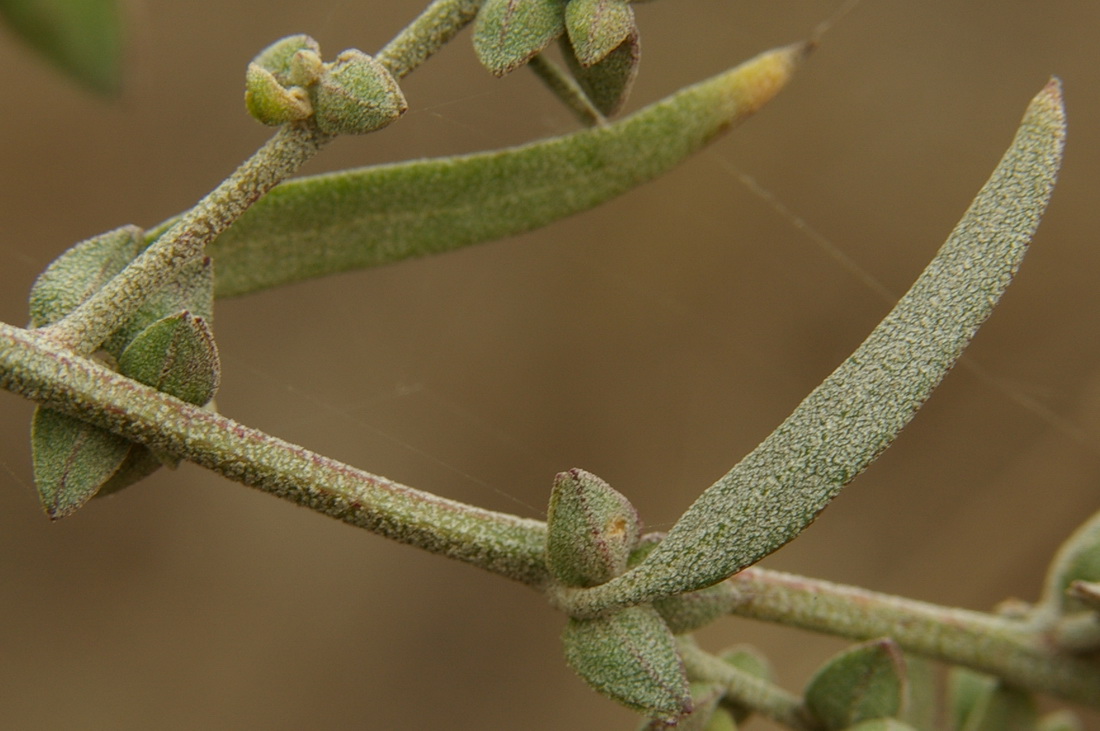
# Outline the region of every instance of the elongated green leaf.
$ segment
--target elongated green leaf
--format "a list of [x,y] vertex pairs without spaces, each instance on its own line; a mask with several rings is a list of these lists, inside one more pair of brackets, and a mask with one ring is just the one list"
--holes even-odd
[[640,565],[603,585],[578,591],[572,610],[576,613],[655,599],[708,586],[758,561],[803,531],[841,490],[891,443],[942,379],[990,313],[1014,275],[1051,194],[1062,154],[1065,130],[1060,84],[1054,79],[1033,99],[1011,146],[954,231],[913,286],[855,352],[814,390],[768,438],[700,497]]
[[119,0],[0,0],[0,15],[32,46],[74,79],[100,93],[111,94],[118,92],[121,81],[121,62],[123,41],[121,6]]
[[906,673],[901,651],[893,641],[886,639],[856,645],[829,660],[814,676],[808,684],[804,694],[806,707],[827,729],[840,731],[863,721],[891,718],[901,713],[906,699]]
[[[445,251],[526,231],[597,205],[667,171],[729,127],[745,119],[777,93],[790,76],[806,49],[800,45],[765,53],[732,70],[684,90],[619,122],[542,142],[496,152],[367,168],[289,181],[273,190],[214,242],[209,251],[216,263],[218,296],[237,295],[321,275]],[[164,233],[164,223],[150,237]]]

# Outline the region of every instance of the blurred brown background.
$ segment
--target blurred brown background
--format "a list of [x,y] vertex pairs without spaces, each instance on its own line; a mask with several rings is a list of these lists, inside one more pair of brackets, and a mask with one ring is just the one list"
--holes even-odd
[[[216,326],[225,365],[219,408],[234,418],[405,483],[492,508],[540,518],[554,472],[577,465],[598,473],[632,498],[650,527],[668,527],[698,493],[766,435],[869,331],[889,306],[738,179],[742,170],[894,292],[902,293],[942,241],[1007,146],[1028,99],[1055,73],[1065,81],[1070,123],[1067,160],[1055,199],[1015,286],[969,352],[988,376],[959,368],[895,445],[802,536],[763,565],[952,605],[986,610],[1007,596],[1034,599],[1051,551],[1100,504],[1100,347],[1094,334],[1100,306],[1096,171],[1100,168],[1100,4],[1083,0],[866,1],[834,27],[791,87],[755,119],[666,177],[605,206],[538,232],[437,258],[313,282],[220,304]],[[592,693],[564,666],[558,644],[561,619],[538,595],[483,572],[382,540],[185,465],[54,525],[42,516],[33,493],[26,440],[31,404],[3,393],[0,452],[0,727],[15,729],[631,729],[635,717]],[[44,67],[5,32],[0,37],[5,109],[0,157],[0,320],[23,324],[28,286],[52,258],[79,239],[122,224],[152,225],[192,204],[267,137],[241,105],[244,65],[257,50],[285,33],[309,32],[330,56],[348,46],[374,51],[420,10],[418,2],[144,1],[131,6],[132,43],[126,90],[118,104],[94,99]],[[499,82],[478,69],[465,34],[403,84],[412,108],[399,124],[373,137],[341,140],[311,164],[307,172],[497,147],[574,129],[570,115],[524,71]],[[631,110],[770,47],[804,38],[836,11],[839,1],[680,0],[637,6],[646,53]],[[769,651],[784,685],[795,690],[841,641],[730,619],[701,633],[708,647],[749,641]]]

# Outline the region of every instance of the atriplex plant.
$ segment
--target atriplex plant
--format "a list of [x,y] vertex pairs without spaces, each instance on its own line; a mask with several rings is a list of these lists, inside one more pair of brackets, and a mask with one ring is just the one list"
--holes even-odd
[[[952,664],[952,722],[956,728],[1030,728],[1065,728],[1064,717],[1038,719],[1029,690],[1099,705],[1100,518],[1090,521],[1068,541],[1053,563],[1042,601],[1005,617],[953,610],[749,568],[803,530],[836,494],[889,444],[959,356],[1008,285],[1052,191],[1064,134],[1060,87],[1052,81],[1030,103],[1016,139],[960,224],[919,280],[861,346],[758,447],[699,498],[666,535],[644,534],[628,499],[586,471],[562,472],[553,485],[547,523],[484,511],[395,484],[243,426],[205,407],[218,386],[219,366],[210,326],[213,298],[251,292],[321,274],[438,252],[532,228],[597,204],[664,171],[761,105],[781,88],[810,46],[803,44],[772,51],[615,123],[606,120],[621,104],[637,70],[638,33],[630,5],[613,0],[532,2],[439,0],[374,57],[350,50],[325,63],[314,40],[298,35],[269,46],[248,69],[246,101],[254,117],[280,128],[270,143],[192,210],[147,233],[129,226],[86,240],[59,258],[33,285],[30,329],[0,325],[0,384],[39,403],[33,433],[36,482],[47,513],[56,518],[181,458],[391,538],[462,560],[533,586],[570,617],[564,637],[567,661],[596,689],[662,723],[687,728],[730,728],[753,711],[795,728],[924,728],[934,716],[919,657]],[[397,82],[473,20],[477,55],[498,75],[529,63],[591,128],[568,136],[483,155],[351,171],[279,184],[336,134],[369,132],[396,120],[406,107]],[[798,697],[773,686],[752,654],[711,655],[694,644],[689,633],[725,614],[758,617],[866,641],[828,662]],[[570,70],[563,71],[539,54],[559,37]]]

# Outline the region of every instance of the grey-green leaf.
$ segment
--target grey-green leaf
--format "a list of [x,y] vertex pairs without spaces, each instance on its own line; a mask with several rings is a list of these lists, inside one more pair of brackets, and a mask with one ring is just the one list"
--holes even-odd
[[206,404],[216,392],[220,379],[220,365],[212,333],[203,319],[186,311],[158,320],[133,339],[119,359],[119,373],[187,402],[198,405]]
[[116,94],[120,88],[123,47],[123,25],[121,3],[117,0],[0,0],[0,14],[20,36],[51,62],[75,80],[101,94]]
[[566,661],[589,685],[602,694],[650,717],[665,721],[673,721],[693,709],[688,681],[672,635],[656,612],[651,607],[637,606],[592,619],[570,619],[563,633]]
[[[806,49],[797,45],[764,54],[732,70],[688,88],[615,123],[516,148],[480,154],[367,168],[291,181],[275,188],[214,242],[208,251],[217,262],[217,296],[237,295],[321,275],[452,250],[462,246],[520,233],[590,208],[664,173],[727,129],[746,118],[778,92],[791,75]],[[150,241],[165,231],[169,221],[150,233]]]
[[640,61],[640,44],[637,34],[631,34],[619,45],[594,64],[585,66],[574,56],[575,52],[567,40],[563,42],[563,54],[578,84],[595,107],[606,116],[613,116],[620,110],[627,100],[637,74]]
[[570,0],[566,7],[565,14],[566,30],[577,60],[584,67],[588,67],[602,60],[629,37],[638,35],[633,9],[624,0]]
[[86,503],[121,466],[132,444],[121,437],[60,412],[39,406],[33,415],[31,438],[35,484],[43,507],[50,518],[56,520],[71,514]]
[[809,525],[836,495],[889,445],[951,368],[1010,283],[1050,197],[1062,156],[1065,126],[1060,83],[1053,79],[1030,104],[1014,141],[950,237],[911,288],[857,350],[815,389],[770,436],[700,497],[641,564],[608,583],[582,591],[574,600],[573,613],[646,601],[708,586],[750,565],[785,544]]
[[590,586],[602,583],[625,571],[630,553],[637,544],[640,533],[640,522],[637,512],[629,500],[596,475],[578,468],[556,475],[547,515],[547,565],[555,579],[568,586]]
[[502,76],[525,64],[565,31],[565,0],[486,0],[474,21],[473,42],[475,51],[481,64],[496,76]]
[[144,232],[136,226],[124,226],[78,243],[58,256],[37,279],[32,287],[29,299],[31,326],[40,327],[54,323],[70,313],[130,263],[140,251],[144,242]]
[[906,675],[902,652],[892,640],[883,639],[857,645],[835,656],[817,671],[807,686],[804,696],[807,709],[830,731],[838,731],[868,720],[891,718],[901,713],[906,701]]

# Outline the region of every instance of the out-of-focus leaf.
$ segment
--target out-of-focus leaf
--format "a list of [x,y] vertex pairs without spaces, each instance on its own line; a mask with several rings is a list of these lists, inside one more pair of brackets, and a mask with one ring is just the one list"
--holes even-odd
[[1096,513],[1070,535],[1058,550],[1052,562],[1046,578],[1042,602],[1043,606],[1057,613],[1067,613],[1086,609],[1088,605],[1078,598],[1067,596],[1067,590],[1074,581],[1100,582],[1100,513]]
[[1027,691],[1007,686],[998,679],[961,667],[951,669],[948,678],[949,701],[953,726],[956,731],[1035,731],[1038,727],[1038,713],[1034,697]]
[[807,709],[830,731],[839,731],[867,720],[892,718],[901,713],[906,701],[907,692],[904,661],[900,650],[892,640],[884,639],[857,645],[835,656],[820,668],[808,684],[804,695]]
[[566,661],[589,685],[602,694],[630,708],[662,721],[673,721],[692,710],[692,700],[688,682],[673,637],[657,613],[651,607],[638,606],[626,608],[613,614],[591,619],[570,619],[563,633]]
[[937,680],[935,668],[931,662],[921,657],[907,654],[905,660],[909,692],[908,697],[908,704],[899,718],[917,729],[929,729],[936,728],[939,715]]
[[[208,250],[217,266],[217,295],[237,295],[321,275],[432,254],[527,231],[590,208],[662,174],[727,129],[751,115],[783,87],[806,50],[800,45],[765,53],[732,70],[688,88],[615,123],[524,146],[489,153],[380,166],[289,181],[274,189],[215,241]],[[149,241],[163,233],[171,222],[166,222],[150,233]]]
[[[720,658],[728,664],[755,677],[769,681],[774,680],[774,672],[768,660],[761,653],[751,646],[742,645],[726,649],[720,654]],[[727,698],[722,701],[722,705],[730,712],[737,724],[743,723],[751,716],[752,711],[743,705]]]
[[857,350],[815,389],[769,437],[700,496],[642,563],[606,584],[580,591],[574,599],[574,612],[638,603],[709,586],[750,565],[785,544],[807,527],[837,494],[890,444],[950,369],[989,314],[1015,274],[1051,194],[1062,155],[1065,127],[1060,83],[1053,79],[1031,102],[1014,141],[954,231],[918,280]]
[[120,0],[0,0],[0,14],[20,36],[62,70],[77,81],[101,94],[116,94],[120,88],[123,47],[123,24]]
[[50,518],[54,520],[66,517],[84,505],[121,466],[131,446],[130,442],[109,432],[57,411],[39,406],[33,416],[31,438],[35,484],[44,509]]
[[1038,731],[1084,731],[1084,726],[1082,722],[1072,711],[1065,710],[1050,713],[1044,716],[1039,720]]
[[496,76],[502,76],[521,66],[542,50],[565,31],[564,11],[566,3],[562,0],[486,0],[474,22],[473,40],[475,51],[482,65]]
[[[919,731],[918,728],[907,724],[899,720],[887,718],[885,719],[875,719],[862,722],[846,729],[845,731]],[[929,727],[920,727],[921,731]]]

